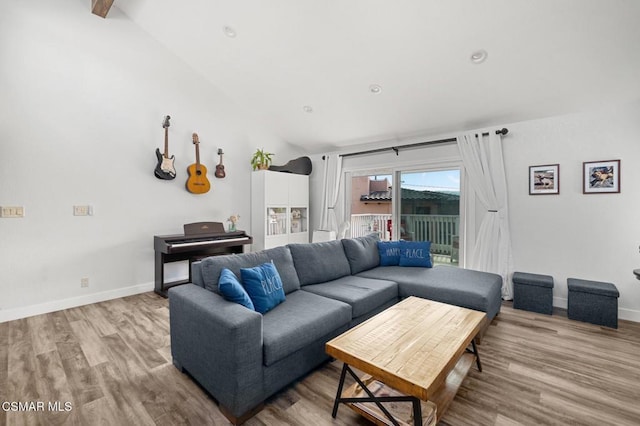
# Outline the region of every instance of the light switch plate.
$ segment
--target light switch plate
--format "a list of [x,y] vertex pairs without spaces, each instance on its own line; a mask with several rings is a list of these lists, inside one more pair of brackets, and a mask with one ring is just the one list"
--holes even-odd
[[73,215],[76,216],[92,216],[93,214],[93,207],[90,205],[74,205],[73,208]]
[[25,210],[24,206],[2,206],[0,209],[0,217],[5,218],[23,218],[25,215]]

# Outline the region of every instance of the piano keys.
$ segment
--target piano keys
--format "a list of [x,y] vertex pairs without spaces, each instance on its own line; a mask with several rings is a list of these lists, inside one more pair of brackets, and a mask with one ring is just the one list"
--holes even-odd
[[[174,286],[191,282],[191,264],[205,257],[219,255],[225,255],[244,252],[244,246],[252,244],[253,238],[243,231],[225,232],[223,224],[216,222],[202,222],[184,225],[185,234],[154,236],[155,264],[155,285],[154,292],[166,298],[168,289]],[[165,282],[164,277],[164,267],[166,263],[189,260],[189,279]]]

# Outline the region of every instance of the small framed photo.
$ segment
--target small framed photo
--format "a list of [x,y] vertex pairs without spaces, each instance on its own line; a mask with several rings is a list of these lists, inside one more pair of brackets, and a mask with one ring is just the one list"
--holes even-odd
[[529,195],[542,195],[559,194],[560,190],[559,175],[559,164],[553,164],[549,165],[529,166]]
[[620,193],[620,160],[609,160],[605,161],[583,162],[583,194],[606,193]]

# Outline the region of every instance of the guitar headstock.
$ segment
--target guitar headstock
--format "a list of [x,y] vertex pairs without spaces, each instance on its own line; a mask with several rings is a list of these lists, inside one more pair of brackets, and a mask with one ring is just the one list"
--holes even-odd
[[166,128],[170,127],[170,122],[169,124],[170,116],[168,115],[166,116],[165,117],[163,123],[163,128]]
[[219,155],[223,155],[224,154],[223,149],[219,148],[217,151],[218,156]]
[[197,133],[193,133],[192,136],[193,144],[199,144],[199,138]]

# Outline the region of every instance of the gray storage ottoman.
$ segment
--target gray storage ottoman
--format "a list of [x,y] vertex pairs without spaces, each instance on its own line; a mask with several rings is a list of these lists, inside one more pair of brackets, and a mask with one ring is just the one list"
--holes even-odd
[[553,277],[546,275],[518,272],[514,272],[512,279],[514,286],[514,291],[513,308],[520,309],[550,315],[552,314],[552,291],[554,284]]
[[615,285],[611,283],[585,280],[572,278],[567,278],[568,290],[568,315],[569,319],[577,320],[614,328],[617,328],[618,318],[618,301],[619,293]]

